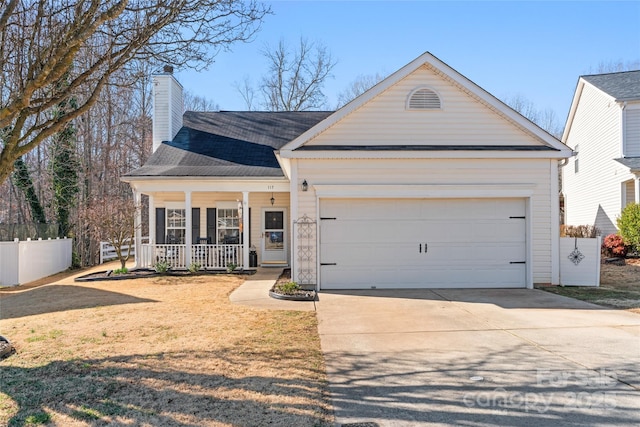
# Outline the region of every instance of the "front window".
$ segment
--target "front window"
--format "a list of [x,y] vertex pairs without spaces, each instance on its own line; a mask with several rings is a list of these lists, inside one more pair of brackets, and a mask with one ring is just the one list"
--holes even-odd
[[218,209],[218,232],[218,244],[240,244],[240,220],[237,208],[226,208],[222,209]]
[[167,244],[182,244],[185,242],[186,228],[186,220],[185,209],[172,209],[168,208],[166,217],[167,219],[166,227],[167,233]]

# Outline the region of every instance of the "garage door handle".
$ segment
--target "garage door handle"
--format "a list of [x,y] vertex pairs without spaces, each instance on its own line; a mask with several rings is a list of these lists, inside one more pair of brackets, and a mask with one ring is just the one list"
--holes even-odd
[[425,254],[428,252],[428,244],[426,243],[424,244]]
[[419,244],[419,253],[422,253],[422,244]]

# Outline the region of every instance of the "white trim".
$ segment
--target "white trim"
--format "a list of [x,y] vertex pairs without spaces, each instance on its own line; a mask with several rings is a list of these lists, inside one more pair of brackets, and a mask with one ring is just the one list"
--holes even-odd
[[[289,246],[291,254],[297,254],[297,239],[294,239],[295,228],[294,227],[294,221],[298,219],[298,212],[299,194],[298,190],[301,184],[297,184],[299,180],[298,175],[298,167],[296,159],[286,160],[290,167],[290,202],[289,228],[291,231],[289,238]],[[294,255],[288,257],[290,263],[292,278],[293,281],[298,281],[296,269],[296,260]]]
[[140,266],[141,247],[142,239],[142,213],[141,194],[133,189],[132,188],[133,194],[134,203],[136,207],[135,214],[135,227],[134,231],[135,235],[134,243],[135,253],[135,266],[136,268]]
[[559,246],[560,242],[560,235],[559,228],[560,220],[559,199],[558,166],[558,161],[550,160],[550,187],[551,225],[550,223],[551,233],[551,284],[556,285],[560,284],[559,260],[560,252]]
[[407,150],[397,151],[355,150],[350,151],[344,150],[333,151],[329,150],[325,151],[318,151],[314,150],[306,151],[301,151],[281,150],[279,154],[282,158],[315,159],[494,159],[498,158],[513,159],[547,158],[556,159],[563,159],[573,156],[573,151],[567,148],[560,151],[528,151],[506,150],[502,151],[466,150],[447,150],[444,146],[442,150],[434,151]]
[[218,209],[238,209],[238,201],[216,201],[214,205]]
[[243,251],[243,268],[245,269],[249,268],[249,250],[251,243],[249,239],[250,222],[249,211],[249,191],[243,192],[242,205],[243,210],[242,219],[243,229],[242,233]]
[[[526,258],[526,276],[525,280],[527,289],[533,289],[533,273],[534,269],[533,262],[533,215],[532,198],[528,196],[525,200],[525,217],[526,215],[525,232]],[[560,258],[553,259],[552,257],[551,262],[553,271],[553,264],[558,263]]]
[[167,177],[159,177],[155,178],[145,177],[140,178],[136,177],[125,177],[120,180],[128,183],[137,190],[144,193],[153,192],[182,192],[188,190],[192,192],[235,192],[240,193],[244,191],[257,192],[289,192],[290,185],[289,181],[283,178],[275,179],[267,179],[261,180],[257,179],[245,180],[240,180],[236,178],[227,180],[187,177],[189,178]]
[[164,203],[164,208],[167,209],[185,209],[185,202],[183,201],[168,201]]
[[189,191],[185,191],[185,232],[185,243],[186,247],[185,258],[185,266],[189,267],[191,264],[191,250],[193,242],[192,235],[193,226],[192,197],[192,193]]
[[[293,231],[290,234],[288,227],[290,221],[288,217],[289,208],[284,206],[274,206],[261,206],[261,239],[260,248],[262,256],[261,257],[261,266],[290,266],[290,235]],[[265,259],[267,254],[269,253],[265,247],[266,246],[265,237],[265,211],[282,211],[283,215],[283,260],[269,260]],[[278,261],[282,261],[282,263],[277,263]]]
[[421,55],[361,95],[284,146],[281,151],[291,151],[298,148],[380,94],[427,63],[463,89],[471,94],[503,116],[538,139],[543,144],[566,152],[567,147],[550,134],[539,127],[461,74],[428,52]]
[[414,185],[410,184],[404,185],[320,185],[313,185],[317,198],[506,198],[510,197],[521,198],[532,197],[536,184],[482,184],[424,185]]

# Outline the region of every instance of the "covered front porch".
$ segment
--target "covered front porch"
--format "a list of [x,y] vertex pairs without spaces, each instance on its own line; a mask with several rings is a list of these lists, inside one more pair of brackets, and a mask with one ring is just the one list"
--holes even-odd
[[[281,267],[289,265],[291,241],[289,209],[289,182],[282,179],[276,182],[234,181],[191,181],[146,179],[130,181],[137,205],[141,203],[143,194],[149,197],[149,216],[148,227],[136,226],[136,268],[153,268],[165,266],[172,269],[246,269],[258,267]],[[141,244],[141,236],[149,234],[149,244]],[[142,214],[138,211],[137,224],[142,224]]]

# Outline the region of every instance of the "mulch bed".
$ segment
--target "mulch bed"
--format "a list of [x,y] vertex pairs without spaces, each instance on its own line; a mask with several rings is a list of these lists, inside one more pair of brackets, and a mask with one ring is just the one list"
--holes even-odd
[[269,294],[272,298],[296,301],[314,301],[316,298],[316,293],[314,289],[304,289],[304,285],[300,289],[292,290],[285,292],[282,291],[279,286],[291,282],[291,268],[286,268],[276,281],[273,287],[270,289]]
[[244,270],[238,269],[228,273],[226,270],[201,270],[193,273],[187,270],[170,270],[164,273],[159,273],[154,270],[148,269],[132,269],[126,273],[118,274],[114,274],[112,270],[95,272],[75,278],[74,280],[78,282],[98,281],[107,280],[123,280],[141,278],[146,278],[160,276],[193,276],[206,275],[225,274],[248,275],[256,274],[256,270]]

